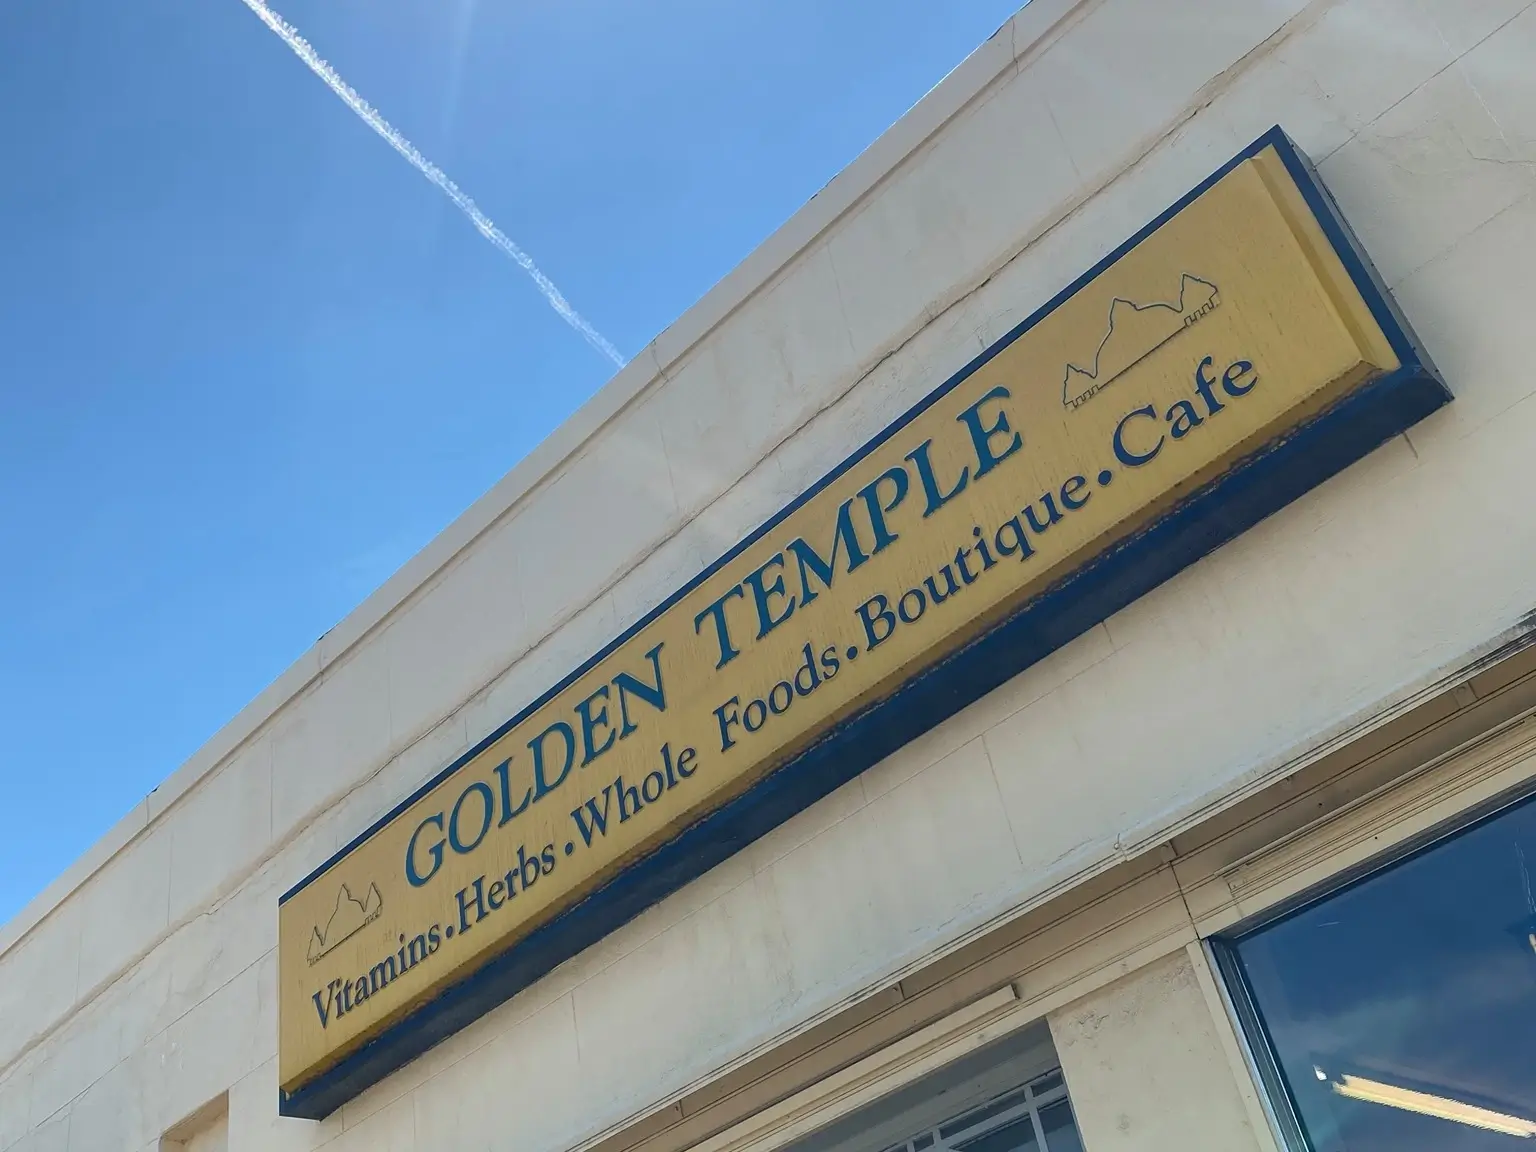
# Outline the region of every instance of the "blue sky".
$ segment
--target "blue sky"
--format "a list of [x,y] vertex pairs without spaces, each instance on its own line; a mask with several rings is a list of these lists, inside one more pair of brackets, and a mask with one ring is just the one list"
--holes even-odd
[[[440,193],[371,133],[237,0],[10,0],[0,21],[0,615],[0,770],[9,813],[0,846],[0,923],[12,915],[326,631],[603,384],[612,367],[554,315],[520,271],[477,234]],[[1015,0],[281,0],[272,6],[532,256],[598,330],[631,355],[680,314],[1009,16]]]

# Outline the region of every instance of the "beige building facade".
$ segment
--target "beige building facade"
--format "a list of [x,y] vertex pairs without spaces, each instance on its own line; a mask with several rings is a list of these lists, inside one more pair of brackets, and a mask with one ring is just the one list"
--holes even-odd
[[[1536,1134],[1536,1071],[1502,1031],[1536,1025],[1536,907],[1525,868],[1536,788],[1536,370],[1524,345],[1536,289],[1536,4],[1510,0],[1033,0],[485,496],[295,664],[0,933],[0,1152],[512,1150],[519,1152],[1137,1152],[1499,1147]],[[489,998],[334,1086],[311,1106],[280,1059],[292,973],[318,972],[327,938],[295,961],[279,911],[440,777],[819,483],[1277,127],[1306,159],[1451,397],[1187,562],[801,806]],[[366,1031],[314,1067],[362,1068]],[[1227,297],[1199,333],[1239,307]]]

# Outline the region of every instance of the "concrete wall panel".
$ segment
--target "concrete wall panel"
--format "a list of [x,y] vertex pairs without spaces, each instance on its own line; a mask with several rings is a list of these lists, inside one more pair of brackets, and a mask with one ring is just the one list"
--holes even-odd
[[1252,1128],[1190,959],[1180,952],[1048,1017],[1085,1146],[1095,1152],[1143,1152],[1147,1149],[1181,1149],[1185,1152],[1263,1152],[1271,1147],[1267,1132],[1261,1140]]

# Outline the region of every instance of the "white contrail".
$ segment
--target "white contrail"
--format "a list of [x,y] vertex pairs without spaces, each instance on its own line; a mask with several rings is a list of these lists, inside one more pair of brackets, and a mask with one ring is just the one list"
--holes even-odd
[[375,132],[446,195],[483,236],[519,265],[529,276],[553,309],[591,345],[620,367],[626,364],[624,356],[573,308],[558,289],[513,240],[504,234],[446,174],[426,157],[351,87],[337,73],[296,30],[262,0],[243,0],[247,7],[284,41],[301,60]]

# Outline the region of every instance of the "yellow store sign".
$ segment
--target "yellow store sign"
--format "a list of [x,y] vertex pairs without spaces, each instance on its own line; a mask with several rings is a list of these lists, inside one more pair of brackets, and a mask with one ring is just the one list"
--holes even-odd
[[585,945],[1450,398],[1421,360],[1303,160],[1277,131],[1256,144],[521,715],[514,718],[283,898],[280,913],[280,1077],[286,1114],[319,1116],[516,991]]

